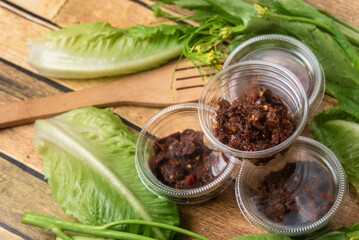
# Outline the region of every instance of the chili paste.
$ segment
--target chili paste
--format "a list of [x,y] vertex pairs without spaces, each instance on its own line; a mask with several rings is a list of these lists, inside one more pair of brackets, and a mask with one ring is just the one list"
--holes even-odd
[[163,183],[171,187],[179,189],[184,189],[200,187],[210,182],[214,179],[214,175],[211,170],[212,162],[211,154],[212,150],[205,145],[203,139],[203,133],[200,131],[195,131],[191,129],[187,129],[182,132],[177,132],[163,138],[159,139],[154,142],[153,149],[154,154],[151,158],[149,162],[150,169],[156,177],[158,179]]
[[256,203],[260,212],[273,221],[278,223],[293,224],[298,224],[302,222],[316,221],[327,213],[333,204],[333,190],[330,177],[324,168],[317,163],[308,161],[304,161],[298,166],[296,162],[288,163],[279,171],[269,173],[258,185]]
[[295,130],[295,125],[291,115],[279,96],[273,95],[270,89],[260,86],[254,86],[248,91],[246,91],[231,103],[223,99],[219,101],[216,116],[217,125],[215,129],[215,133],[219,141],[235,149],[246,151],[257,151],[271,148],[285,141]]

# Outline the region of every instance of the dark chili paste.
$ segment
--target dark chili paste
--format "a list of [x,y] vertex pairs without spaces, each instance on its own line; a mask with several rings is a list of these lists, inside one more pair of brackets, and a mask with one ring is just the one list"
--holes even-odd
[[215,133],[219,141],[235,149],[246,151],[257,151],[271,148],[285,141],[295,130],[295,125],[291,115],[279,96],[274,96],[269,89],[259,86],[253,86],[251,90],[243,92],[240,96],[231,103],[223,99],[218,104],[218,109],[216,112],[216,117],[217,125],[215,129]]
[[153,146],[154,155],[150,158],[149,165],[151,170],[156,177],[158,179],[163,183],[171,187],[179,189],[184,189],[200,187],[213,180],[214,176],[211,169],[211,156],[210,158],[211,150],[203,143],[203,133],[199,131],[195,131],[191,129],[187,129],[182,132],[177,132],[166,137],[156,140]]
[[[269,173],[258,185],[256,203],[260,212],[273,221],[278,223],[293,224],[300,224],[301,222],[316,221],[327,213],[333,204],[333,190],[330,177],[324,168],[317,163],[306,161],[301,163],[299,168],[297,163],[286,163],[285,167],[278,171]],[[301,172],[296,172],[297,166]]]

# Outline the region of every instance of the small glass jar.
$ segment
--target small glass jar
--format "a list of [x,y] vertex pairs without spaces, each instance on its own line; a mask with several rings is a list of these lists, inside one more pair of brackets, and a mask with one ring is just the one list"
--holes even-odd
[[157,195],[170,201],[181,204],[187,204],[198,203],[214,197],[225,189],[236,177],[239,168],[231,162],[231,157],[223,154],[211,144],[211,142],[203,135],[203,143],[212,150],[210,157],[213,158],[213,164],[211,170],[214,176],[213,180],[198,188],[179,189],[168,186],[155,177],[149,166],[149,161],[153,154],[153,146],[155,141],[168,136],[171,134],[184,131],[186,129],[192,129],[196,131],[202,131],[198,118],[198,104],[192,103],[188,103],[171,106],[161,111],[152,117],[143,128],[139,135],[136,147],[136,151],[135,158],[137,171],[142,181],[148,189]]
[[325,85],[325,77],[321,66],[314,54],[308,47],[301,42],[291,37],[275,34],[270,34],[268,35],[263,35],[252,38],[242,43],[234,50],[233,50],[222,67],[225,68],[235,63],[252,60],[260,60],[278,64],[288,69],[294,73],[303,85],[308,97],[309,108],[311,113],[313,113],[319,105],[324,95]]
[[[303,87],[293,73],[279,65],[262,61],[246,61],[233,64],[223,69],[212,78],[209,81],[204,88],[199,100],[199,119],[204,133],[211,143],[223,152],[240,159],[248,159],[254,162],[267,162],[272,159],[280,160],[286,154],[284,154],[290,146],[300,134],[304,128],[306,124],[308,116],[308,103],[305,91]],[[273,95],[279,96],[291,115],[296,125],[294,133],[281,143],[271,148],[258,151],[243,151],[232,148],[219,141],[215,134],[216,123],[216,111],[219,101],[224,99],[231,103],[231,102],[239,97],[243,92],[251,89],[255,85],[262,86],[272,91]]]
[[345,173],[338,159],[333,152],[322,144],[309,138],[299,137],[294,143],[283,160],[274,164],[263,167],[255,166],[248,161],[243,162],[236,183],[236,196],[238,204],[243,214],[250,223],[260,227],[273,233],[294,236],[309,234],[327,225],[335,215],[343,204],[347,193],[347,182]]

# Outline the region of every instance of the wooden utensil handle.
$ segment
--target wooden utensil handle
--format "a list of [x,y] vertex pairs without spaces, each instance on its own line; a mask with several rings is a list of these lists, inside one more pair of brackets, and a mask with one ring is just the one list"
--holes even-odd
[[100,86],[62,94],[59,95],[10,103],[0,106],[0,128],[10,127],[33,122],[38,119],[50,117],[71,110],[88,106],[96,106],[100,107],[126,103],[131,103],[135,105],[146,105],[146,103],[141,103],[141,99],[136,98],[136,92],[128,88],[125,90],[120,91],[118,86],[122,84],[120,83],[113,82],[109,84],[105,84]]
[[87,90],[82,90],[77,92],[71,92],[49,97],[34,99],[11,103],[1,106],[0,107],[0,128],[4,128],[33,122],[38,119],[50,117],[73,109],[92,105],[96,106],[100,106],[106,102],[106,92],[98,91],[95,99],[93,95],[91,98]]

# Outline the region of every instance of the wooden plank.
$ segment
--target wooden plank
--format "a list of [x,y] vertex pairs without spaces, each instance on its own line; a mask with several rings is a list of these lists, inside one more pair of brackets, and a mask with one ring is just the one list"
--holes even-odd
[[21,0],[10,0],[10,2],[28,11],[50,20],[54,18],[58,12],[66,2],[66,0],[39,0],[35,1]]
[[[55,88],[24,71],[20,71],[20,69],[13,65],[8,64],[4,61],[0,61],[0,104],[38,97],[42,97],[57,94],[61,92],[59,89]],[[32,145],[32,141],[34,133],[34,129],[33,126],[28,125],[23,127],[8,129],[0,132],[0,151],[27,164],[38,171],[42,169],[42,161],[34,150]]]
[[25,60],[29,53],[29,48],[25,45],[32,39],[44,35],[48,30],[48,29],[28,20],[17,15],[4,8],[0,8],[0,25],[2,29],[2,33],[0,36],[0,57],[5,59],[27,69],[31,69],[29,65],[25,61]]
[[[44,82],[26,72],[20,70],[14,66],[10,65],[3,61],[0,61],[0,104],[38,97],[48,96],[57,94],[61,92],[59,89]],[[40,157],[33,147],[32,143],[34,136],[34,129],[33,124],[14,128],[11,128],[0,131],[0,151],[34,169],[38,171],[42,171],[42,161]],[[114,111],[128,120],[141,127],[146,123],[149,118],[160,110],[157,108],[143,108],[127,106],[123,106],[119,108],[110,108]]]
[[[121,1],[121,5],[113,3],[112,4],[118,6],[119,11],[114,11],[108,7],[110,3],[99,5],[98,1],[93,0],[88,2],[85,6],[79,0],[70,0],[63,8],[55,18],[54,21],[61,25],[66,25],[69,23],[73,23],[99,21],[106,21],[106,19],[115,19],[111,23],[119,27],[126,27],[138,24],[151,24],[152,21],[157,21],[153,18],[151,10],[141,6],[139,4],[129,1]],[[47,29],[24,19],[15,14],[10,14],[10,12],[0,8],[0,24],[6,28],[0,39],[0,56],[21,66],[32,71],[34,71],[24,60],[28,55],[29,51],[25,44],[31,39],[40,36],[46,33]],[[76,90],[88,87],[96,86],[105,82],[112,81],[119,78],[115,77],[116,78],[92,79],[82,81],[66,80],[62,80],[52,79],[66,86]],[[87,8],[96,9],[96,12],[92,14],[88,14]],[[349,6],[350,4],[348,0],[347,0],[342,3],[343,6]],[[78,13],[80,19],[72,20],[73,16],[77,16]],[[337,13],[337,8],[333,8],[332,13]],[[8,39],[12,39],[14,41],[8,41]],[[139,9],[140,13],[136,10]]]
[[55,30],[59,29],[59,26],[53,23],[49,20],[24,9],[17,5],[7,1],[8,0],[5,0],[0,2],[0,7],[2,7],[18,15],[31,21],[49,29]]
[[[28,65],[25,61],[29,53],[29,49],[27,44],[30,40],[48,33],[48,29],[22,17],[6,9],[0,8],[0,26],[5,26],[5,31],[0,37],[0,57],[30,71],[37,72]],[[113,77],[81,80],[72,80],[70,79],[62,80],[51,78],[50,79],[56,82],[74,90],[79,90],[85,88],[97,86],[108,82],[117,80],[122,77]],[[62,14],[58,16],[60,17],[64,16],[65,19],[70,16]],[[145,8],[143,9],[149,11],[149,10]]]
[[[244,220],[237,206],[234,196],[233,185],[215,199],[200,205],[192,206],[180,206],[182,217],[182,226],[212,239],[222,239],[261,232],[253,228]],[[42,167],[41,159],[32,146],[33,132],[33,126],[29,125],[23,127],[15,128],[0,132],[0,151],[4,151],[13,157],[39,171],[41,171]],[[28,69],[32,70],[22,61],[27,55],[22,53],[18,56],[18,50],[22,51],[22,48],[26,48],[24,39],[29,36],[26,35],[19,42],[15,37],[19,35],[23,36],[19,27],[15,29],[15,24],[7,29],[10,31],[4,34],[10,38],[6,39],[3,35],[0,39],[0,57],[5,54],[11,62],[14,59]],[[352,190],[349,200],[334,222],[334,226],[350,225],[358,222],[358,197]],[[86,16],[83,12],[81,17],[71,19],[71,21],[77,20],[86,22],[92,19],[102,19],[109,16],[110,23],[112,18],[116,20],[111,24],[118,24],[121,28],[122,21],[131,26],[137,21],[136,18],[143,19],[131,13],[132,8],[124,8],[131,17],[127,21],[124,14],[121,19],[116,16],[110,16],[109,9],[105,11],[102,5],[95,4],[95,13],[102,12],[98,15],[92,15]],[[158,109],[154,109],[127,107],[122,107],[113,109],[113,110],[142,126]],[[54,19],[66,25],[66,17],[70,18],[71,14],[76,15],[79,8],[84,7],[79,1],[74,1],[72,6],[74,9],[65,9]],[[21,97],[29,97],[26,93],[20,92],[18,87],[10,90],[10,95],[0,95],[0,101],[15,101]],[[11,17],[18,26],[28,27],[37,29],[25,29],[32,34],[37,33],[39,26],[28,24],[27,20],[13,14],[16,18]],[[68,80],[65,84],[74,89],[78,89],[88,86],[88,82],[74,81]],[[59,206],[55,203],[49,203],[40,208],[46,210],[52,209],[61,212]],[[9,15],[8,12],[1,15],[1,7],[0,9],[0,26],[7,26],[2,23],[9,23],[6,19]],[[19,218],[13,218],[11,221],[11,226],[17,226]],[[33,189],[33,195],[42,196],[37,189]],[[101,84],[101,80],[92,80],[92,85]],[[15,203],[10,205],[11,208],[18,209],[17,200]],[[14,184],[13,188],[18,187],[22,195],[23,190],[21,186]],[[13,179],[8,178],[5,182],[12,184]],[[344,4],[348,5],[349,1],[345,0],[346,1],[335,4]],[[41,239],[48,239],[41,234],[37,236]],[[331,11],[341,11],[341,9],[336,8],[332,8]],[[6,203],[13,201],[11,197],[6,199]],[[37,204],[30,201],[29,206],[32,207]],[[122,9],[118,9],[117,14],[121,15]],[[26,177],[26,182],[31,180],[32,177]],[[115,2],[112,6],[118,6],[119,3]],[[2,168],[2,164],[0,167],[6,172],[8,168]],[[333,5],[325,3],[328,8]],[[0,195],[1,202],[4,196]],[[24,210],[20,207],[19,213]],[[326,98],[327,103],[331,98]],[[326,107],[324,103],[320,107]],[[43,188],[42,185],[35,188]],[[0,238],[4,239],[1,234],[0,232]],[[18,41],[18,43],[14,43],[11,41]],[[137,14],[142,15],[143,12]]]
[[193,231],[210,239],[222,240],[253,234],[264,233],[266,231],[252,227],[245,219],[241,213],[236,201],[235,194],[234,183],[231,186],[214,199],[195,206],[186,206],[180,205],[181,218],[182,227],[189,230]]
[[359,27],[359,20],[358,16],[359,6],[359,1],[354,0],[328,0],[324,1],[312,0],[304,0],[308,3],[317,8],[328,12],[339,18],[340,18],[357,27]]
[[0,170],[1,168],[0,177],[0,191],[1,193],[0,198],[1,202],[0,206],[1,218],[1,222],[14,229],[15,229],[33,239],[55,239],[53,234],[38,228],[22,224],[21,225],[21,220],[25,212],[33,212],[60,218],[72,221],[76,220],[63,212],[59,206],[52,197],[49,185],[45,182],[30,175],[26,172],[0,157]]
[[51,95],[55,95],[63,92],[38,79],[25,73],[20,71],[14,66],[12,66],[3,61],[0,61],[0,70],[1,68],[0,77],[0,83],[1,81],[0,90],[0,104],[4,104],[10,102],[29,99],[36,97],[43,97]]
[[[34,137],[34,127],[32,123],[28,125],[5,129],[0,131],[0,152],[2,152],[37,171],[42,172],[43,166],[41,156],[37,153],[32,144]],[[159,109],[153,108],[136,107],[126,106],[116,108],[110,108],[115,112],[121,116],[125,117],[129,121],[138,126],[142,127],[147,121],[152,116],[159,111]]]
[[[50,30],[45,27],[37,24],[14,13],[4,8],[0,8],[0,26],[2,26],[3,34],[0,35],[0,57],[30,71],[37,72],[25,61],[29,54],[29,49],[27,45],[30,40],[44,35]],[[97,86],[103,83],[107,82],[112,81],[119,78],[103,78],[105,79],[81,80],[66,80],[51,79],[67,87],[75,90],[84,88],[89,87]]]
[[[62,91],[46,83],[31,75],[24,70],[20,71],[21,69],[4,61],[0,61],[0,104],[38,97],[41,97],[58,94]],[[34,132],[33,126],[28,125],[23,127],[8,129],[0,132],[0,151],[30,166],[38,171],[42,169],[42,162],[41,160],[33,148],[32,143]]]
[[[34,137],[34,127],[32,123],[28,125],[18,127],[5,129],[0,131],[0,151],[37,171],[42,172],[43,166],[41,156],[37,153],[32,144]],[[121,116],[123,116],[129,121],[138,126],[142,127],[147,121],[151,117],[158,112],[158,109],[152,108],[147,108],[124,106],[119,108],[110,108],[115,112]]]
[[69,0],[53,20],[56,23],[62,26],[66,26],[69,24],[74,24],[90,22],[109,22],[113,27],[126,28],[141,24],[148,26],[158,25],[159,23],[174,24],[166,19],[158,18],[154,17],[151,9],[145,7],[133,1],[125,0],[120,1],[112,0],[104,1],[88,0],[85,5],[82,0]]
[[17,235],[13,233],[8,231],[5,229],[1,227],[0,228],[0,233],[1,239],[6,240],[23,240],[24,238]]
[[[222,240],[235,238],[252,234],[265,233],[265,231],[252,225],[246,221],[238,207],[235,197],[233,184],[216,198],[212,200],[199,205],[191,206],[179,206],[181,214],[182,223],[182,227],[191,230],[210,239]],[[359,207],[358,196],[352,186],[350,189],[350,193],[343,207],[334,218],[331,223],[334,229],[345,226],[350,226],[358,223],[359,215]]]
[[355,189],[351,184],[349,187],[349,192],[344,205],[342,207],[331,223],[333,228],[337,229],[344,226],[348,227],[359,223],[359,196]]

